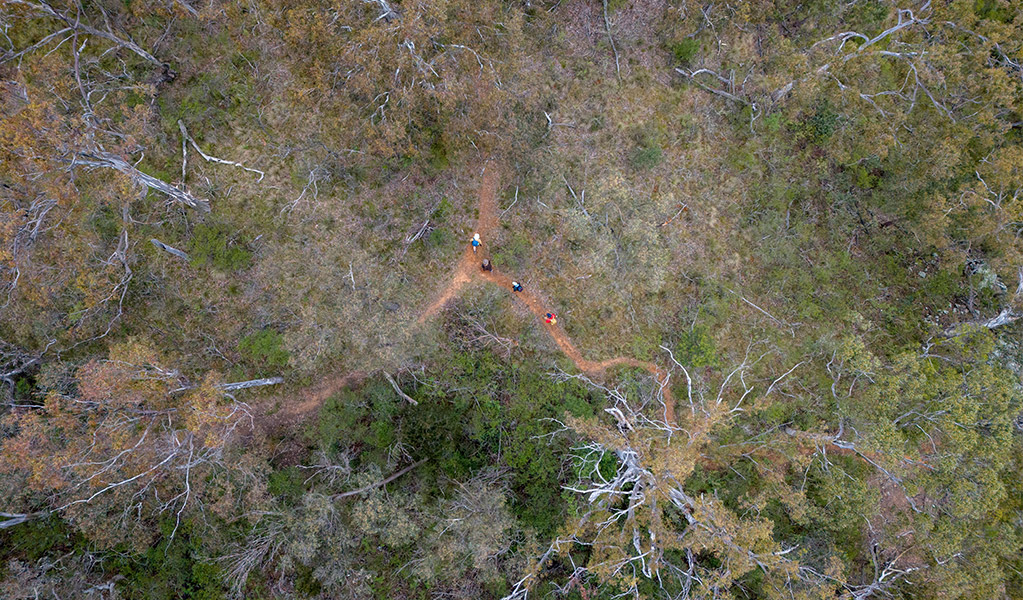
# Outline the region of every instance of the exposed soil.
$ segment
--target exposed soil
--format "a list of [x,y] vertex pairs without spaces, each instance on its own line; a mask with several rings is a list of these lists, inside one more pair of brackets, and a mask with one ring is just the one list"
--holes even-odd
[[579,370],[591,375],[601,375],[609,368],[616,366],[630,366],[644,369],[653,374],[662,388],[666,410],[666,420],[675,423],[675,409],[669,386],[665,385],[669,374],[655,364],[628,357],[617,357],[601,361],[593,361],[585,359],[562,328],[556,324],[545,323],[544,316],[549,310],[537,295],[528,291],[514,292],[510,289],[513,279],[496,269],[489,272],[481,270],[480,263],[490,254],[487,250],[489,235],[498,226],[498,218],[496,194],[499,173],[493,163],[488,163],[484,170],[479,193],[479,215],[475,232],[481,235],[482,247],[474,253],[469,243],[447,285],[438,293],[437,297],[418,319],[419,324],[433,316],[467,284],[475,278],[481,278],[497,285],[511,293],[514,298],[526,305],[537,318],[541,319],[546,330],[565,355],[569,357]]
[[[425,310],[417,320],[420,324],[434,316],[469,283],[478,278],[491,282],[506,290],[517,300],[525,304],[539,320],[563,353],[571,359],[578,369],[592,376],[602,376],[607,369],[617,366],[629,366],[643,369],[653,374],[661,386],[668,422],[675,423],[675,406],[670,391],[667,371],[652,363],[628,357],[617,357],[601,361],[592,361],[584,358],[560,325],[543,322],[548,309],[538,295],[529,291],[514,293],[511,289],[512,279],[498,270],[486,272],[479,268],[483,258],[487,258],[490,235],[498,226],[497,187],[500,173],[496,165],[489,161],[483,169],[479,195],[478,221],[474,233],[480,233],[482,245],[475,253],[467,239],[466,248],[445,286],[437,292],[436,298]],[[348,386],[359,383],[368,376],[368,372],[359,371],[343,375],[334,375],[298,392],[298,401],[289,398],[278,412],[260,419],[261,428],[268,433],[284,431],[309,418],[331,395]]]
[[280,406],[280,410],[268,416],[265,410],[260,412],[259,427],[267,434],[277,434],[288,430],[307,419],[320,408],[326,399],[340,390],[359,383],[370,374],[364,371],[355,371],[344,375],[336,374],[323,379],[314,385],[289,393],[287,398],[276,396],[267,402],[267,406],[272,406],[276,401]]

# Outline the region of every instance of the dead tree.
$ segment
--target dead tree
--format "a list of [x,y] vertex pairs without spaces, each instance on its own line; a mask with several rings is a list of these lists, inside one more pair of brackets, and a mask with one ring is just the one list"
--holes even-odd
[[283,377],[273,377],[269,378],[264,378],[232,383],[227,383],[218,385],[218,388],[225,391],[232,391],[257,387],[280,384],[284,382]]
[[[0,527],[7,528],[50,513],[94,514],[98,518],[123,513],[122,520],[145,509],[154,514],[171,514],[175,521],[172,537],[186,510],[203,507],[203,487],[194,485],[215,471],[235,469],[228,456],[239,433],[254,425],[249,405],[232,397],[231,392],[284,382],[278,377],[223,384],[210,378],[197,385],[186,385],[179,370],[161,364],[161,356],[146,345],[134,344],[127,347],[127,358],[88,362],[76,374],[81,396],[64,397],[44,410],[61,417],[61,434],[28,428],[19,432],[14,440],[33,449],[31,456],[13,457],[12,467],[29,474],[45,472],[47,479],[56,483],[46,511],[0,514]],[[110,509],[125,501],[131,510]],[[169,402],[180,390],[189,396]]]
[[[104,29],[96,28],[82,21],[85,11],[81,3],[76,0],[74,4],[74,10],[60,11],[46,2],[34,2],[26,0],[7,0],[7,4],[28,7],[32,12],[29,16],[54,19],[64,24],[63,28],[46,36],[42,40],[23,50],[10,53],[0,59],[0,63],[10,61],[44,46],[54,39],[69,34],[68,37],[72,37],[76,34],[88,34],[105,40],[113,44],[117,48],[125,48],[163,70],[165,80],[172,80],[175,75],[169,68],[169,64],[161,61],[130,39],[114,32],[107,14],[103,12]],[[103,10],[101,5],[97,4],[99,10]]]
[[69,161],[70,166],[100,167],[114,169],[130,177],[133,181],[163,194],[175,201],[202,212],[210,212],[210,206],[207,200],[197,198],[189,193],[141,171],[134,166],[115,154],[98,150],[93,150],[80,153]]
[[[701,88],[707,91],[742,105],[749,105],[750,102],[736,95],[735,92],[734,73],[731,78],[726,78],[714,71],[709,69],[703,68],[691,71],[686,69],[676,68],[675,70],[678,74],[682,75]],[[711,87],[701,81],[697,76],[706,74],[711,75],[728,89],[723,89],[719,87]]]
[[212,156],[206,154],[189,134],[183,122],[179,120],[177,121],[182,137],[182,152],[183,156],[182,165],[182,186],[185,182],[187,158],[187,148],[186,141],[191,144],[196,151],[206,161],[238,167],[246,171],[259,174],[259,178],[257,182],[262,180],[266,175],[263,171],[246,167],[240,163],[235,162],[222,159]]
[[1023,301],[1023,267],[1018,268],[1018,284],[1015,292],[1007,305],[996,315],[990,318],[957,325],[949,328],[945,331],[945,336],[952,337],[967,332],[970,328],[979,327],[985,328],[991,330],[1011,324],[1022,318],[1023,318],[1023,311],[1019,310],[1016,306],[1020,301]]
[[189,260],[188,254],[183,251],[168,245],[154,238],[149,241],[157,248],[184,260]]
[[[555,374],[556,379],[576,378],[605,393],[611,405],[603,411],[612,418],[611,424],[568,417],[558,431],[574,430],[583,440],[574,449],[580,480],[563,487],[581,496],[583,514],[538,557],[504,600],[524,600],[540,577],[547,560],[575,544],[593,548],[591,564],[573,565],[572,578],[590,575],[616,588],[624,596],[639,596],[639,581],[647,580],[667,594],[671,590],[683,590],[682,599],[698,589],[710,594],[746,571],[758,570],[784,578],[795,570],[787,555],[795,548],[784,548],[762,529],[753,535],[755,528],[713,496],[688,494],[683,484],[703,456],[702,450],[712,442],[711,430],[744,410],[744,403],[755,390],[746,380],[752,367],[760,360],[747,355],[715,388],[691,378],[688,368],[672,360],[686,377],[686,400],[690,407],[690,419],[682,426],[660,418],[656,388],[651,397],[630,398],[622,388],[600,385],[581,375]],[[721,564],[718,568],[699,563],[695,558],[699,553],[712,553]],[[671,525],[675,514],[688,524],[683,530]],[[794,368],[774,380],[772,387],[792,372]],[[608,473],[607,464],[615,464],[614,473]]]
[[[227,383],[217,384],[216,387],[222,391],[227,392],[257,387],[261,387],[271,385],[276,385],[284,383],[283,377],[270,377],[231,383]],[[172,390],[172,393],[184,392],[199,387],[197,384],[187,384]]]
[[380,14],[374,21],[384,20],[390,22],[399,18],[398,13],[392,8],[387,0],[361,0],[367,4],[376,4],[380,9]]
[[386,371],[383,374],[385,378],[390,384],[394,390],[400,397],[408,402],[413,405],[418,405],[418,402],[410,396],[405,393],[398,385],[394,378]]
[[5,519],[0,522],[0,530],[8,528],[36,519],[47,517],[51,513],[48,511],[37,511],[39,512],[18,513],[0,512],[0,518]]

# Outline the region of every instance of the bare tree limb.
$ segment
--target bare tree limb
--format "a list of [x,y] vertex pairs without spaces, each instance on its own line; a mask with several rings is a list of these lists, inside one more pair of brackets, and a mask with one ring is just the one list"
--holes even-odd
[[51,513],[48,511],[37,511],[39,512],[23,513],[16,513],[0,512],[0,518],[5,519],[0,522],[0,530],[6,529],[28,521],[40,518],[44,518]]
[[153,245],[159,249],[185,260],[189,260],[188,254],[183,251],[170,246],[154,238],[150,240]]
[[381,13],[374,21],[378,21],[382,19],[388,22],[400,18],[397,12],[393,10],[387,0],[363,0],[364,3],[371,4],[376,4],[380,7]]
[[390,374],[386,372],[383,373],[385,378],[390,384],[397,394],[405,400],[409,402],[414,405],[418,405],[417,401],[402,391],[394,379]]
[[620,70],[619,56],[611,32],[611,28],[608,13],[608,0],[603,0],[603,17],[608,38],[614,55],[616,68],[616,74],[620,84],[622,80]]
[[406,467],[383,480],[374,483],[355,490],[333,495],[330,499],[336,500],[361,494],[376,488],[381,487],[395,480],[410,471],[425,463],[427,459],[423,459]]
[[226,391],[232,391],[257,387],[280,384],[284,383],[284,379],[281,377],[271,377],[238,382],[221,384],[217,386],[220,389]]
[[[178,120],[178,124],[184,140],[187,140],[200,155],[204,159],[208,162],[213,162],[237,167],[247,171],[260,174],[257,182],[261,182],[265,175],[263,171],[246,167],[239,163],[225,160],[205,154],[194,140],[188,133],[182,121]],[[182,173],[182,184],[184,184],[185,166],[183,160]]]
[[132,178],[136,182],[167,195],[172,199],[203,212],[210,212],[209,201],[194,196],[163,181],[141,171],[117,155],[97,150],[92,152],[86,152],[70,160],[71,166],[103,167],[117,170]]
[[708,69],[699,69],[695,71],[689,71],[679,68],[675,68],[676,72],[686,77],[693,83],[707,91],[743,105],[749,105],[749,102],[727,91],[709,86],[696,79],[696,76],[703,73],[708,73],[713,75],[730,86],[733,85],[731,81]]
[[[113,33],[109,26],[106,31],[98,29],[82,23],[80,18],[73,18],[69,15],[59,12],[45,2],[32,2],[25,0],[6,0],[10,4],[16,4],[28,7],[39,12],[41,16],[47,16],[63,22],[68,26],[65,30],[70,29],[102,38],[115,44],[116,46],[126,48],[147,61],[168,71],[169,64],[161,61],[129,39],[122,38]],[[81,12],[81,5],[76,2],[77,9]]]

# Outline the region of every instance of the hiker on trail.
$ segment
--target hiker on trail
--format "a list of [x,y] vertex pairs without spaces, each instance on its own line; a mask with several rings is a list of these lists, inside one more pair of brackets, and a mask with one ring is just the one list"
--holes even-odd
[[475,233],[471,242],[472,248],[474,253],[476,253],[478,248],[481,244],[480,235],[477,233]]
[[552,324],[552,325],[557,323],[557,319],[555,314],[553,313],[548,312],[545,316],[545,320],[547,324]]
[[517,282],[513,281],[511,286],[513,291],[516,292],[522,292],[523,290],[523,286]]
[[484,259],[481,266],[482,270],[488,272],[492,272],[493,268],[492,264],[489,259]]

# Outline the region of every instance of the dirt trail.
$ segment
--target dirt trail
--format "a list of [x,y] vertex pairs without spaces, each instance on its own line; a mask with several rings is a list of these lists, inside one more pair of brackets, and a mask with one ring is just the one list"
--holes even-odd
[[[499,172],[493,163],[488,163],[484,168],[479,194],[479,214],[475,232],[479,233],[483,242],[482,250],[474,254],[466,239],[467,247],[451,277],[449,282],[439,293],[435,301],[423,312],[417,322],[421,323],[433,316],[467,284],[477,277],[498,285],[509,292],[517,300],[523,303],[541,320],[549,310],[538,296],[527,291],[515,293],[511,291],[512,279],[498,270],[486,272],[479,267],[482,259],[489,256],[490,233],[496,229],[498,222],[496,193]],[[655,364],[628,357],[618,357],[602,361],[592,361],[585,359],[561,327],[543,322],[545,329],[565,355],[569,357],[579,370],[591,375],[601,375],[609,368],[616,366],[629,366],[643,369],[653,374],[662,388],[666,410],[666,419],[671,423],[675,423],[675,406],[667,383],[668,373]]]
[[285,399],[277,397],[280,402],[280,409],[271,415],[265,415],[266,411],[261,411],[260,425],[268,432],[279,432],[284,431],[305,420],[309,415],[315,411],[331,396],[337,392],[351,385],[358,384],[370,374],[364,371],[354,371],[343,375],[338,374],[326,378],[311,386],[297,392],[297,398],[289,397]]
[[[561,327],[542,322],[548,308],[538,296],[528,291],[517,293],[511,291],[512,279],[498,270],[486,273],[479,268],[482,259],[488,257],[491,234],[498,226],[497,186],[500,174],[496,164],[488,162],[484,167],[479,190],[479,212],[475,232],[480,234],[483,244],[478,252],[474,253],[466,238],[466,247],[446,286],[438,291],[437,297],[418,318],[418,324],[435,315],[468,284],[478,278],[494,283],[511,293],[515,299],[526,305],[541,322],[563,353],[570,358],[579,370],[592,376],[602,376],[607,369],[617,366],[629,366],[643,369],[653,374],[661,386],[666,410],[666,419],[671,423],[675,423],[675,405],[667,385],[668,373],[655,364],[628,357],[617,357],[602,361],[586,360]],[[369,375],[366,371],[358,371],[343,375],[334,375],[298,392],[298,401],[294,403],[290,397],[277,413],[260,418],[262,426],[270,431],[282,431],[304,420],[322,405],[326,399],[341,389],[357,383]]]
[[478,267],[483,258],[489,254],[487,250],[491,233],[498,226],[496,191],[499,172],[491,162],[484,166],[479,193],[478,218],[474,233],[480,234],[483,245],[478,252],[474,253],[468,239],[466,241],[466,247],[448,283],[439,294],[437,298],[419,317],[418,322],[422,323],[427,319],[433,316],[468,283],[472,280],[473,276],[483,272]]

